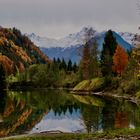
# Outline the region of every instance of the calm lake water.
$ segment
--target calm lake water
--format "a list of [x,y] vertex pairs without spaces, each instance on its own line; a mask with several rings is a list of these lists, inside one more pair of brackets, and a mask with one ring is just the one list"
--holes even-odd
[[93,96],[82,96],[70,94],[68,91],[60,90],[44,90],[40,91],[20,92],[15,91],[1,92],[0,95],[0,137],[11,135],[21,134],[26,133],[37,133],[49,131],[73,132],[77,133],[78,132],[94,132],[98,131],[102,132],[106,130],[121,128],[133,128],[140,127],[140,106],[137,105],[126,100],[121,99],[105,98],[101,98]]

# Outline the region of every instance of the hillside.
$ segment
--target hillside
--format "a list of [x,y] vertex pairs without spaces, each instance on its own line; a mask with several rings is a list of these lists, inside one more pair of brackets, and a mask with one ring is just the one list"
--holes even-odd
[[28,67],[28,66],[32,64],[45,63],[49,62],[49,60],[47,56],[43,54],[39,48],[30,41],[30,39],[24,35],[18,30],[15,28],[11,29],[5,28],[0,27],[0,63],[3,64],[4,67],[7,73],[8,74],[13,73],[17,71],[17,69],[20,71],[24,71],[24,69]]

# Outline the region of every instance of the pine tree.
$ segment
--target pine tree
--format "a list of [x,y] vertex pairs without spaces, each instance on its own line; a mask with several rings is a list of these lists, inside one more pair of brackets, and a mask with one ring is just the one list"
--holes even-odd
[[60,58],[57,58],[57,63],[60,64],[61,62]]
[[61,64],[60,62],[60,69],[62,69],[66,71],[67,67],[66,63],[63,57]]
[[70,59],[68,62],[67,71],[72,71],[72,61]]
[[61,62],[60,58],[57,58],[57,62],[56,62],[59,67],[60,70],[61,68]]
[[73,69],[74,73],[76,73],[78,69],[78,67],[76,63],[77,62],[75,62],[72,69]]
[[56,64],[57,62],[55,56],[53,59],[53,63]]
[[110,29],[106,34],[105,39],[104,37],[103,49],[101,53],[101,71],[103,76],[107,76],[112,75],[112,65],[113,61],[112,58],[115,52],[117,45],[117,43],[115,37],[114,38],[113,33]]

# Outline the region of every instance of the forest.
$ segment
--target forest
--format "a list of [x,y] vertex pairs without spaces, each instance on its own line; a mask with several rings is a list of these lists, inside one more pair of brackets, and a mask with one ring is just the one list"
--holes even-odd
[[[113,93],[128,94],[135,96],[140,97],[140,45],[134,47],[130,50],[127,50],[118,44],[115,37],[114,38],[113,33],[110,29],[106,34],[104,40],[103,47],[101,51],[99,51],[98,46],[95,39],[91,40],[87,40],[91,33],[87,34],[87,35],[83,49],[81,53],[81,60],[79,64],[74,63],[74,65],[70,59],[67,63],[64,59],[55,58],[55,55],[53,60],[49,60],[46,55],[45,57],[37,48],[38,53],[34,52],[33,51],[29,52],[26,47],[34,47],[33,43],[28,40],[27,37],[21,35],[19,31],[15,29],[11,30],[6,30],[6,34],[2,36],[5,36],[10,39],[14,38],[13,34],[17,34],[17,40],[13,39],[17,45],[22,46],[15,52],[20,55],[15,59],[20,59],[21,61],[14,61],[12,57],[7,58],[7,56],[3,55],[4,53],[7,55],[5,51],[2,53],[0,58],[1,62],[1,66],[0,70],[2,74],[0,78],[1,80],[1,87],[4,87],[5,84],[7,88],[13,88],[11,89],[18,88],[69,88],[75,91],[91,91],[96,92],[105,91],[109,91]],[[16,71],[8,73],[9,71],[14,68],[13,62],[17,64],[15,65]],[[6,61],[6,65],[2,65],[4,60]],[[31,55],[31,57],[28,57],[27,53]],[[24,48],[24,52],[20,54]],[[26,63],[22,61],[25,60],[26,58]],[[26,40],[28,41],[20,41],[22,40]],[[17,48],[16,46],[12,48]],[[12,67],[10,70],[10,65]],[[41,57],[39,56],[41,53]],[[20,64],[19,66],[17,62]]]

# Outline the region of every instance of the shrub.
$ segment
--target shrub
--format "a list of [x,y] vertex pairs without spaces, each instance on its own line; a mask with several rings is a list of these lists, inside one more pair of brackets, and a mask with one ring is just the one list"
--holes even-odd
[[140,92],[139,90],[136,94],[136,98],[139,99],[140,99]]

